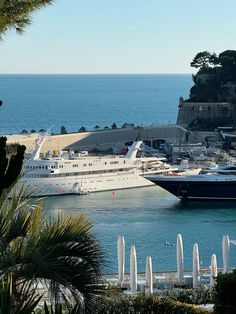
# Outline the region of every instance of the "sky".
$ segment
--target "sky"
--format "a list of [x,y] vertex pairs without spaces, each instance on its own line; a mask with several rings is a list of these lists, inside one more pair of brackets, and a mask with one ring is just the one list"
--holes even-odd
[[0,73],[4,74],[33,73],[45,74],[49,73],[56,74],[117,74],[130,73],[134,74],[177,73],[193,73],[197,71],[190,67],[190,63],[198,52],[207,50],[218,54],[224,50],[235,49],[234,35],[236,28],[236,0],[230,0],[127,0],[56,0],[54,4],[38,11],[32,15],[32,25],[28,27],[23,35],[16,35],[14,31],[9,31],[0,43]]

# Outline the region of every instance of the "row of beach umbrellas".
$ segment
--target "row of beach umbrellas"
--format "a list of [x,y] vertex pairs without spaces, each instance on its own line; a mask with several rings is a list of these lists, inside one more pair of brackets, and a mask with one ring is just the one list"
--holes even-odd
[[[177,283],[184,284],[184,263],[183,244],[182,235],[178,233],[176,243],[176,251],[177,273]],[[125,241],[124,236],[118,236],[117,242],[118,258],[118,280],[122,286],[124,281],[125,267]],[[137,291],[138,278],[137,271],[137,263],[136,248],[132,244],[130,252],[130,290],[131,294],[135,294]],[[198,244],[194,243],[193,247],[192,280],[193,289],[194,288],[201,284],[200,277],[200,266],[199,251]],[[224,235],[222,242],[223,269],[223,273],[229,272],[230,243],[236,245],[236,240],[230,240],[228,235]],[[146,293],[153,293],[153,282],[152,261],[151,256],[147,256],[146,259],[145,286]],[[210,286],[214,286],[215,282],[218,272],[216,255],[212,254],[211,258],[210,275]]]

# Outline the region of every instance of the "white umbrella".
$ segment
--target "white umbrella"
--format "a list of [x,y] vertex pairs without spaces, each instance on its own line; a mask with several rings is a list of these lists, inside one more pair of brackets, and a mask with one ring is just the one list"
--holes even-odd
[[193,288],[194,288],[200,284],[200,271],[199,254],[198,245],[196,242],[193,247]]
[[230,248],[230,244],[229,237],[228,235],[224,235],[223,238],[222,243],[222,247],[223,263],[223,273],[227,273],[229,270],[229,264]]
[[151,256],[147,256],[146,259],[146,293],[153,293],[153,282],[152,265],[152,261]]
[[118,236],[117,243],[118,262],[118,280],[122,283],[124,279],[125,263],[125,243],[124,236]]
[[130,261],[130,286],[131,294],[135,294],[137,291],[137,265],[136,250],[134,245],[131,246]]
[[217,262],[216,255],[214,254],[212,254],[211,259],[211,269],[210,276],[211,274],[210,279],[210,285],[212,288],[215,284],[215,279],[217,276]]
[[177,244],[176,248],[177,260],[177,280],[180,284],[181,283],[184,281],[184,266],[183,249],[183,245],[182,238],[181,234],[178,234],[177,237]]

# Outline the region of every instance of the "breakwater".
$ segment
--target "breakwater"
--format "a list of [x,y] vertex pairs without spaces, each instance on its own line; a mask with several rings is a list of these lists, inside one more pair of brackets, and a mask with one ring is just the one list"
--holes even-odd
[[[48,136],[42,148],[42,153],[50,149],[57,150],[67,149],[78,150],[92,150],[96,149],[103,150],[112,149],[119,152],[126,142],[133,141],[138,137],[145,141],[149,141],[156,149],[160,140],[163,140],[167,142],[175,142],[180,143],[184,142],[187,130],[180,126],[176,125],[167,125],[163,126],[142,127],[138,128],[133,127],[127,128],[121,128],[97,131],[66,134]],[[33,146],[39,134],[23,134],[21,135],[12,135],[8,136],[8,143],[13,144],[17,143],[26,145],[28,151],[32,150]]]

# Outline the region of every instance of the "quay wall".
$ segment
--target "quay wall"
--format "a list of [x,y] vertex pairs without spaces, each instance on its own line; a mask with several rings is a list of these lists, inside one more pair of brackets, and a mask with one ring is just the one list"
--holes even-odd
[[[104,130],[88,132],[54,135],[48,136],[42,147],[42,152],[48,151],[49,149],[58,150],[68,149],[77,150],[86,150],[90,151],[96,149],[100,150],[113,149],[114,152],[119,152],[126,142],[132,141],[138,138],[145,141],[149,141],[153,144],[158,143],[158,141],[162,140],[173,143],[181,143],[185,141],[186,134],[187,130],[181,126],[177,125],[165,125],[161,126],[155,126],[135,128],[127,128]],[[26,134],[22,135],[11,135],[7,136],[7,144],[22,144],[26,146],[28,152],[33,149],[35,141],[38,137],[38,134]]]
[[177,124],[181,125],[186,128],[193,131],[214,131],[218,127],[231,126],[235,126],[236,122],[236,105],[228,102],[197,102],[199,103],[193,102],[185,102],[180,98],[178,117],[177,118]]

